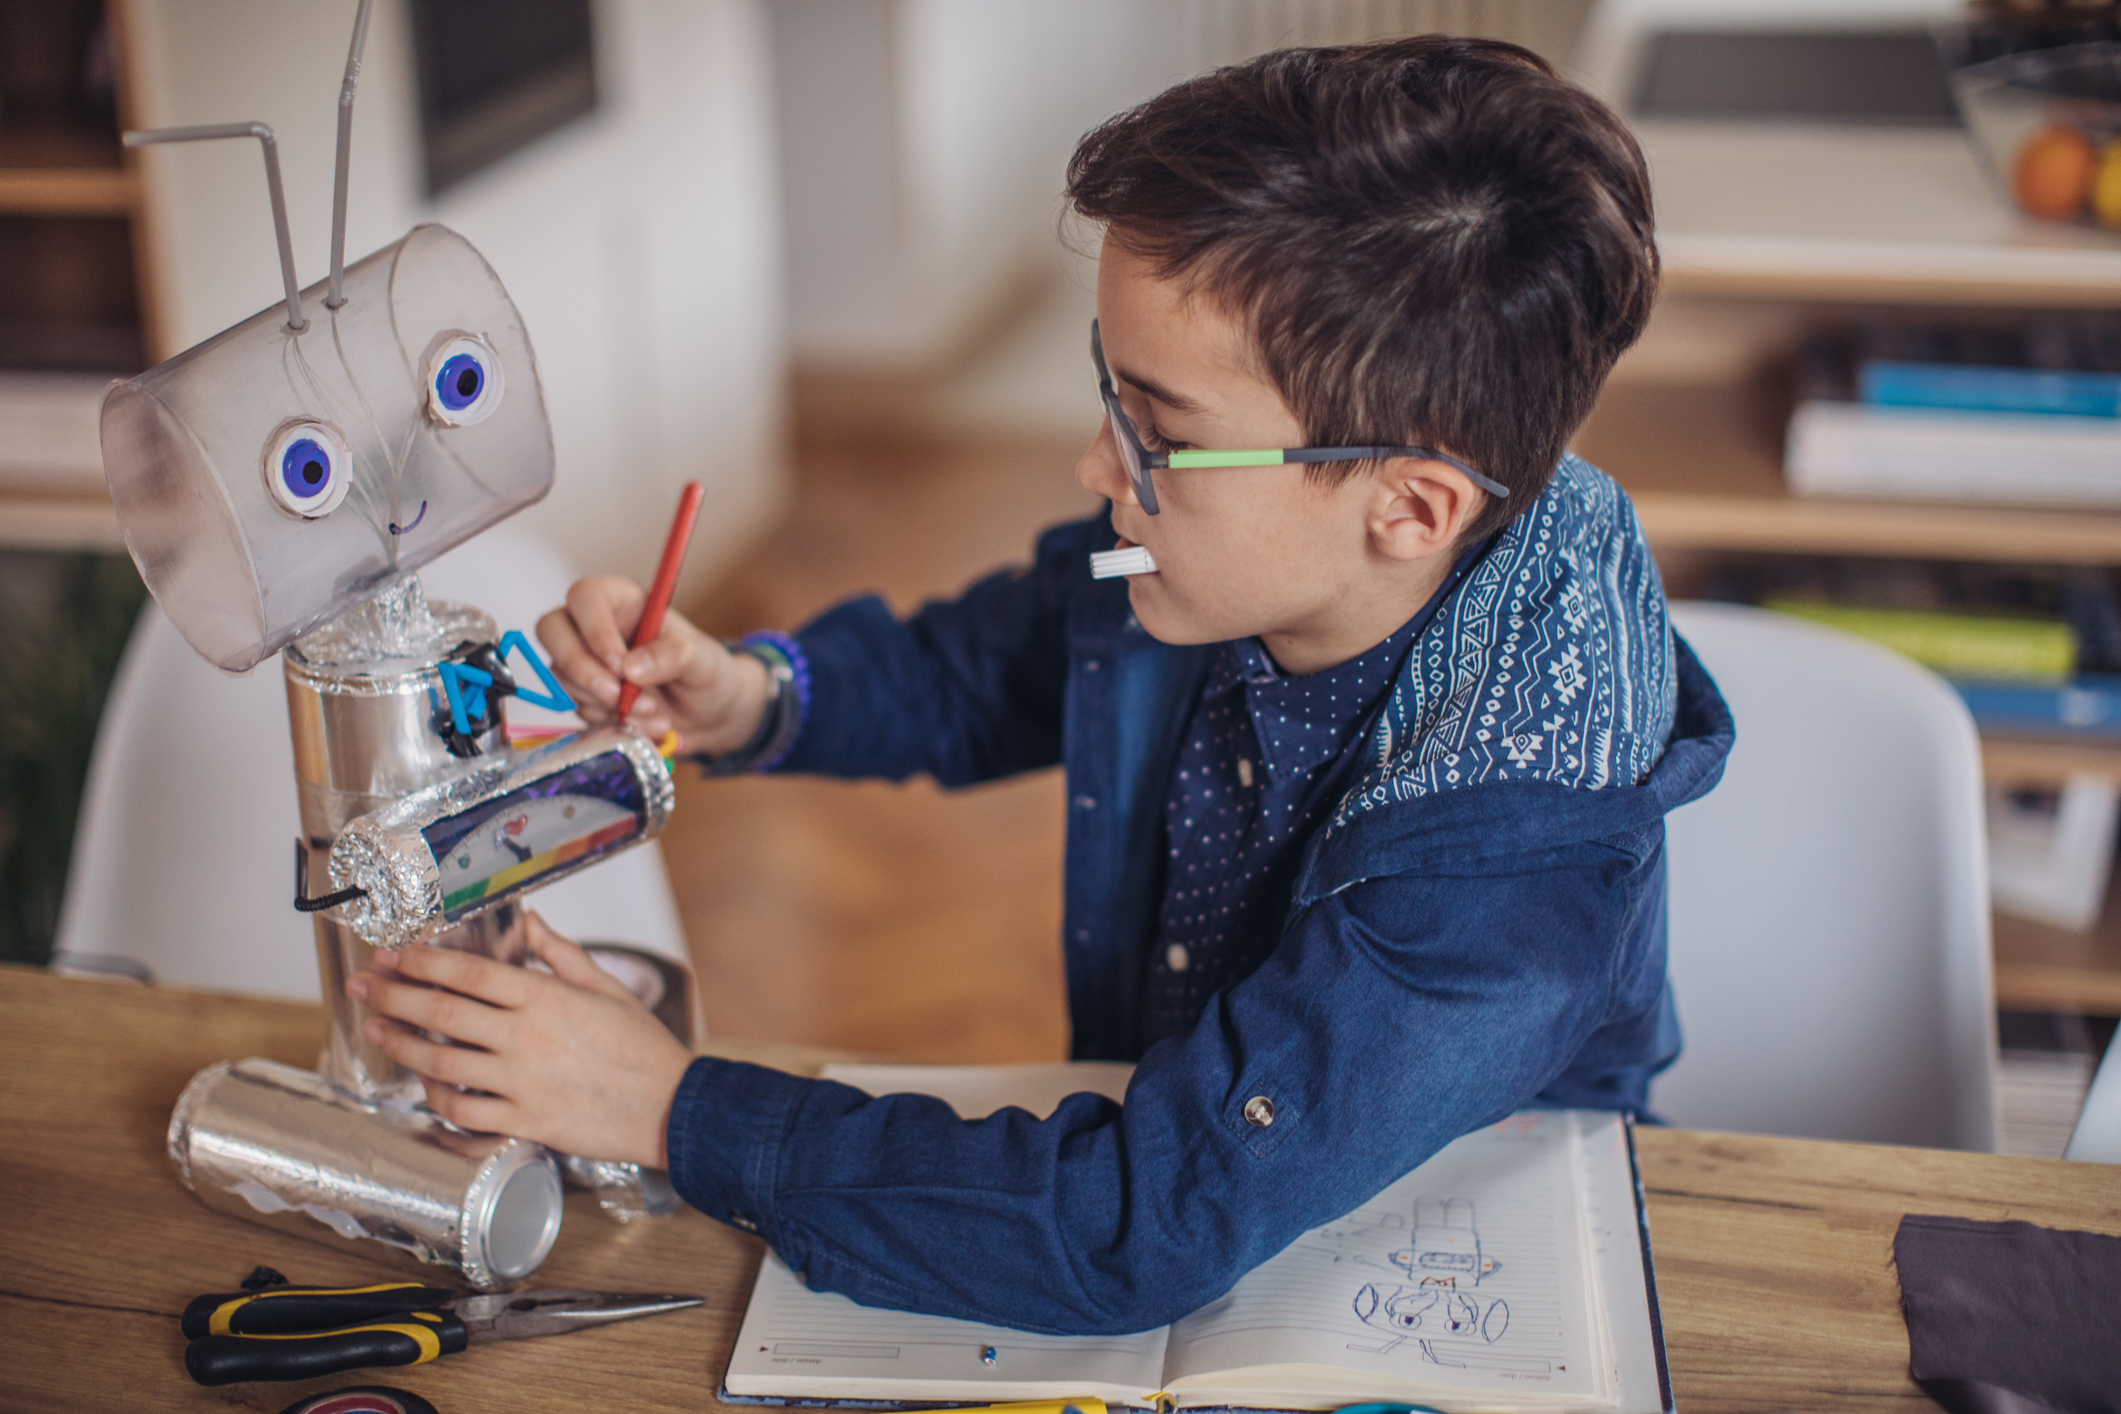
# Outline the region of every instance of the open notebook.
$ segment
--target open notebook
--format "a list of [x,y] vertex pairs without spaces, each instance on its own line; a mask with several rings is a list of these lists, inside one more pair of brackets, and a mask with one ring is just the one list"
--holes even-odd
[[[1322,1410],[1369,1400],[1414,1401],[1453,1411],[1594,1410],[1633,1414],[1672,1410],[1630,1136],[1619,1116],[1595,1111],[1527,1111],[1455,1142],[1351,1214],[1305,1234],[1214,1302],[1166,1328],[1124,1337],[1057,1337],[861,1306],[840,1295],[812,1292],[774,1255],[765,1257],[728,1369],[723,1396],[741,1402],[949,1403],[1096,1396],[1114,1405]],[[1071,1092],[1122,1096],[1130,1067],[1100,1063],[1027,1067],[835,1066],[826,1075],[874,1093],[938,1094],[970,1119],[1012,1103],[1044,1116]]]

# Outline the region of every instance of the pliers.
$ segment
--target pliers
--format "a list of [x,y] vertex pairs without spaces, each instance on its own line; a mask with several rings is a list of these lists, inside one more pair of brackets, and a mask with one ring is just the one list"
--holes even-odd
[[203,1385],[270,1380],[299,1380],[362,1367],[414,1365],[464,1350],[470,1343],[560,1334],[704,1304],[701,1297],[550,1290],[478,1295],[405,1281],[354,1288],[281,1287],[199,1296],[183,1312],[182,1330],[190,1340],[184,1363],[193,1380]]

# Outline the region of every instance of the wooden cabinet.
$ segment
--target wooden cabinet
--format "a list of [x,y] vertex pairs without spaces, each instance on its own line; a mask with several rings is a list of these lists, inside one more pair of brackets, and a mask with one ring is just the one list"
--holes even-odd
[[[74,406],[93,399],[95,376],[135,373],[169,351],[161,347],[159,309],[146,261],[149,216],[135,163],[118,138],[133,105],[125,83],[126,0],[0,0],[0,272],[0,381],[16,378],[6,405],[18,412],[29,404],[20,374],[75,373],[62,392],[69,405],[50,416],[74,416]],[[50,468],[14,476],[0,463],[0,547],[122,549],[113,512],[91,467],[67,477]]]
[[[2111,310],[2121,320],[2121,240],[2098,231],[2021,220],[1996,203],[1958,132],[1841,132],[1644,125],[1640,132],[1656,186],[1666,292],[1644,343],[1623,362],[1574,446],[1627,486],[1676,597],[1685,595],[1714,557],[1737,554],[1836,555],[2121,567],[2121,512],[1794,497],[1782,478],[1782,436],[1792,404],[1789,372],[1804,332],[1882,314],[1977,318],[2011,312]],[[2096,931],[2079,935],[1999,915],[1995,927],[1998,1001],[2003,1008],[2121,1015],[2121,890]],[[2051,787],[2075,770],[2121,775],[2121,748],[2060,741],[1985,740],[1985,771],[1994,783]]]

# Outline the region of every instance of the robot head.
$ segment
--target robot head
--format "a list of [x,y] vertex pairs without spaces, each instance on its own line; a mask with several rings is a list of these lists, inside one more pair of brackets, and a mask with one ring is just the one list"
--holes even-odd
[[106,393],[100,424],[106,476],[130,552],[159,605],[197,651],[226,671],[245,671],[307,631],[545,495],[555,474],[550,429],[527,331],[496,275],[467,241],[440,225],[423,225],[344,271],[344,303],[329,308],[323,281],[301,293],[301,330],[280,303]]

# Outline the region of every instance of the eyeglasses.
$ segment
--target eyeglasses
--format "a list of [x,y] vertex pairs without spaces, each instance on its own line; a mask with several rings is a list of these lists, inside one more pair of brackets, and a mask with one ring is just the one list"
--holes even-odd
[[1091,349],[1099,380],[1099,389],[1118,449],[1142,509],[1150,515],[1158,514],[1159,506],[1150,472],[1158,468],[1187,468],[1240,467],[1408,457],[1439,461],[1461,470],[1482,491],[1507,500],[1508,489],[1457,458],[1433,449],[1414,446],[1383,446],[1150,452],[1120,402],[1102,350],[1098,321],[1092,320]]

